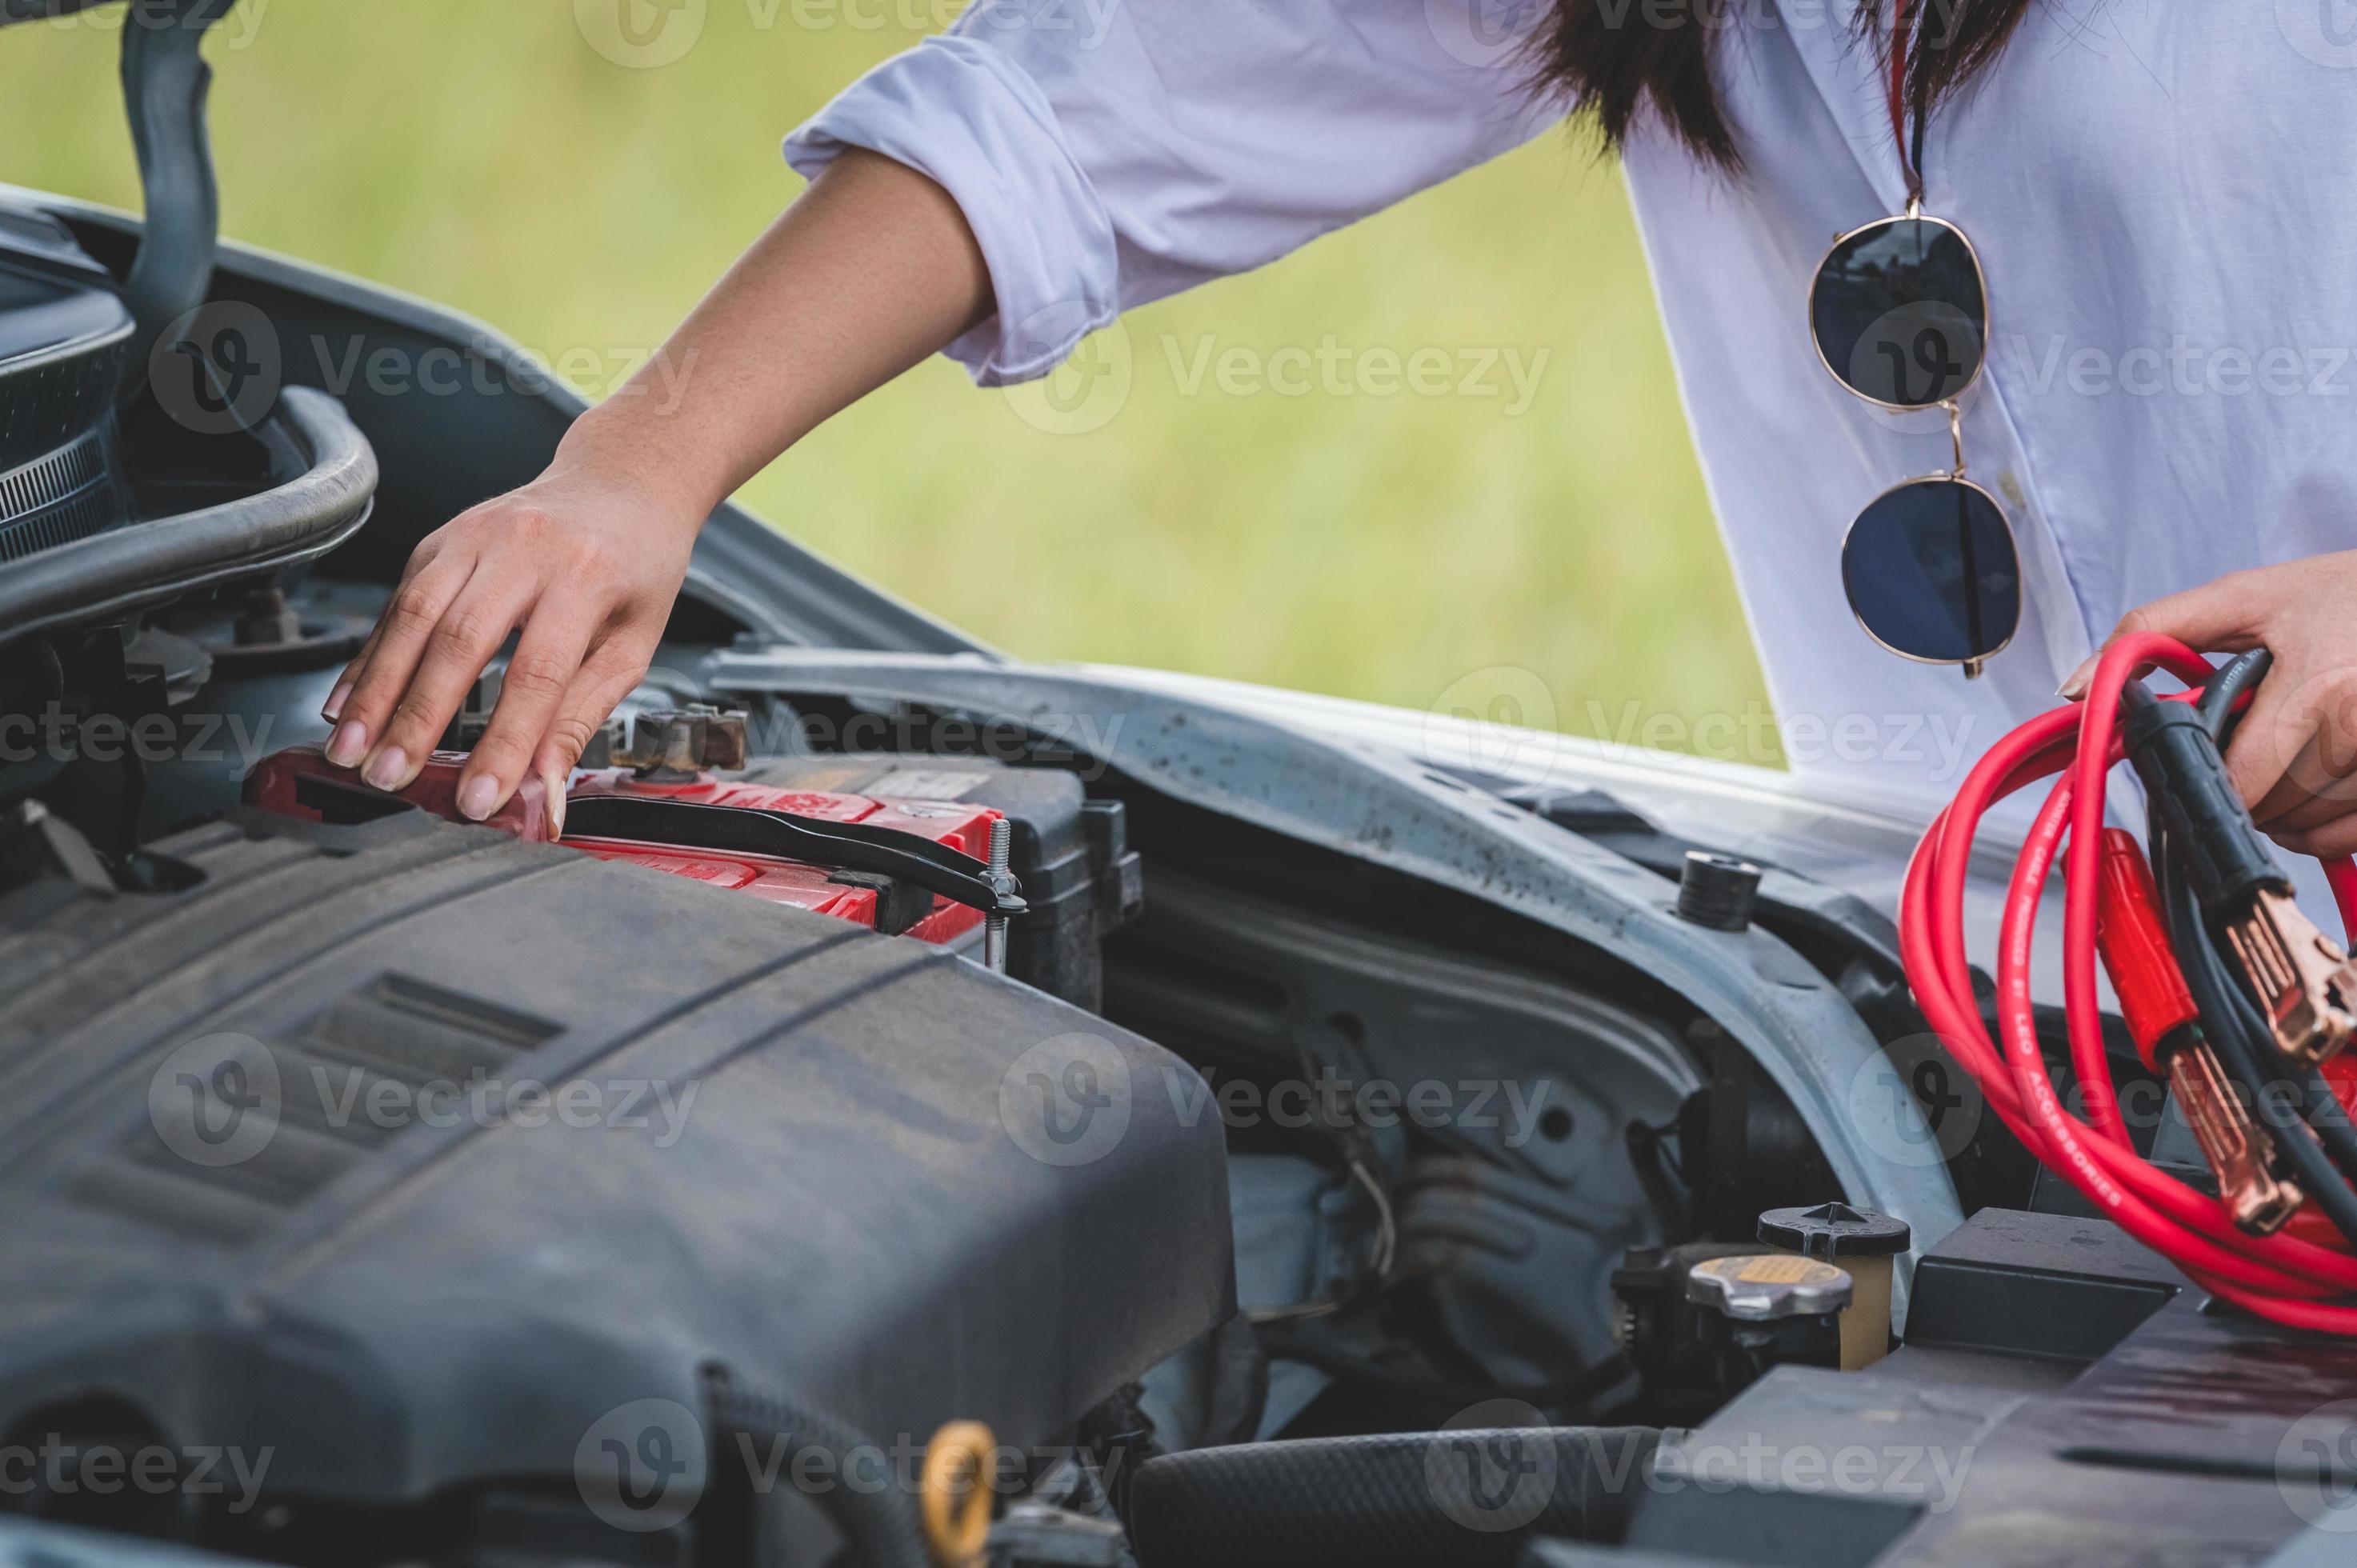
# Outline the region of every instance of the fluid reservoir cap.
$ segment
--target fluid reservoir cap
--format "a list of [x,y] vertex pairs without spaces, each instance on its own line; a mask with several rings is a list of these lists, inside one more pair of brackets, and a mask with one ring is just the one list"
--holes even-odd
[[1762,1322],[1833,1314],[1850,1305],[1854,1282],[1845,1270],[1815,1260],[1786,1254],[1751,1254],[1716,1259],[1695,1266],[1687,1275],[1688,1302],[1742,1322]]
[[1847,1257],[1888,1257],[1905,1251],[1911,1243],[1911,1230],[1906,1222],[1894,1217],[1857,1209],[1838,1200],[1816,1206],[1781,1208],[1764,1212],[1759,1220],[1758,1240],[1762,1243],[1830,1262]]

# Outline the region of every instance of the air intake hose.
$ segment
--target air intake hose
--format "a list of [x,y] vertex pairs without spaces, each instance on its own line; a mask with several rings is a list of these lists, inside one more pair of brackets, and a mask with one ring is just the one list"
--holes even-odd
[[1133,1478],[1128,1521],[1140,1568],[1416,1568],[1509,1563],[1534,1536],[1610,1541],[1622,1536],[1661,1432],[1651,1428],[1562,1427],[1483,1429],[1339,1437],[1209,1448],[1157,1457],[1142,1466]]

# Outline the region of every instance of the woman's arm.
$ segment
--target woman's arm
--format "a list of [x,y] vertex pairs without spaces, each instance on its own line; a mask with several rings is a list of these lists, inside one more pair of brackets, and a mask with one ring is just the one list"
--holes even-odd
[[[465,515],[422,543],[382,625],[329,703],[330,756],[383,789],[408,783],[489,659],[522,627],[494,718],[460,782],[461,810],[488,816],[532,773],[544,777],[561,819],[564,778],[597,726],[644,673],[684,574],[695,529],[733,489],[825,417],[944,346],[988,385],[1046,374],[1088,332],[1129,306],[1256,265],[1530,138],[1561,112],[1531,94],[1518,50],[1478,26],[1485,0],[974,0],[951,31],[878,66],[788,141],[788,156],[814,184],[662,350],[662,362],[577,424],[540,480]],[[657,382],[685,392],[668,411],[650,391]]]
[[414,779],[475,681],[517,626],[523,629],[491,722],[463,775],[457,800],[467,816],[489,818],[532,773],[545,779],[560,830],[565,779],[598,725],[645,673],[670,614],[697,530],[718,504],[806,432],[990,316],[991,289],[978,245],[954,201],[930,178],[874,153],[852,151],[834,160],[734,267],[632,381],[574,424],[547,471],[532,484],[469,510],[421,542],[380,626],[339,683],[325,713],[337,725],[327,752],[379,789],[399,789]]

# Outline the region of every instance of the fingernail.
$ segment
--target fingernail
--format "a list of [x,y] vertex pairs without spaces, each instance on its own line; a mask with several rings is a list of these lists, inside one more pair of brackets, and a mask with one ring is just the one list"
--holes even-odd
[[557,780],[549,783],[547,789],[547,812],[551,840],[562,840],[566,812],[566,797],[563,781]]
[[409,766],[405,753],[399,746],[383,747],[369,764],[363,777],[371,787],[388,792],[395,791],[405,780]]
[[334,766],[348,768],[356,766],[367,752],[369,736],[365,728],[358,720],[344,724],[337,730],[326,746],[325,757]]
[[468,819],[479,822],[486,820],[494,810],[499,789],[498,780],[487,775],[481,775],[466,781],[457,797],[458,810]]
[[2100,657],[2099,653],[2090,657],[2080,664],[2058,687],[2056,695],[2066,700],[2076,701],[2083,697],[2091,681]]
[[321,710],[323,717],[330,723],[336,722],[339,717],[342,709],[354,689],[353,682],[344,682],[336,686]]

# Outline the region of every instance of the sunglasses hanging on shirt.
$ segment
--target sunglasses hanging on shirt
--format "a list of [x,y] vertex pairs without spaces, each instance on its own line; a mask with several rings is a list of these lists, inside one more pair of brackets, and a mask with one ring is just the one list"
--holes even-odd
[[1987,339],[1987,289],[1976,252],[1958,226],[1921,212],[1924,112],[1919,100],[1910,134],[1904,106],[1910,33],[1910,0],[1895,0],[1889,109],[1909,183],[1907,210],[1838,237],[1819,265],[1811,286],[1810,328],[1816,352],[1828,371],[1853,394],[1893,413],[1945,410],[1953,451],[1951,469],[1903,481],[1873,499],[1852,523],[1841,548],[1844,591],[1861,627],[1889,651],[1922,662],[1961,664],[1970,679],[2015,636],[2022,607],[2019,559],[2011,525],[1995,497],[1966,477],[1959,402],[1980,378]]

